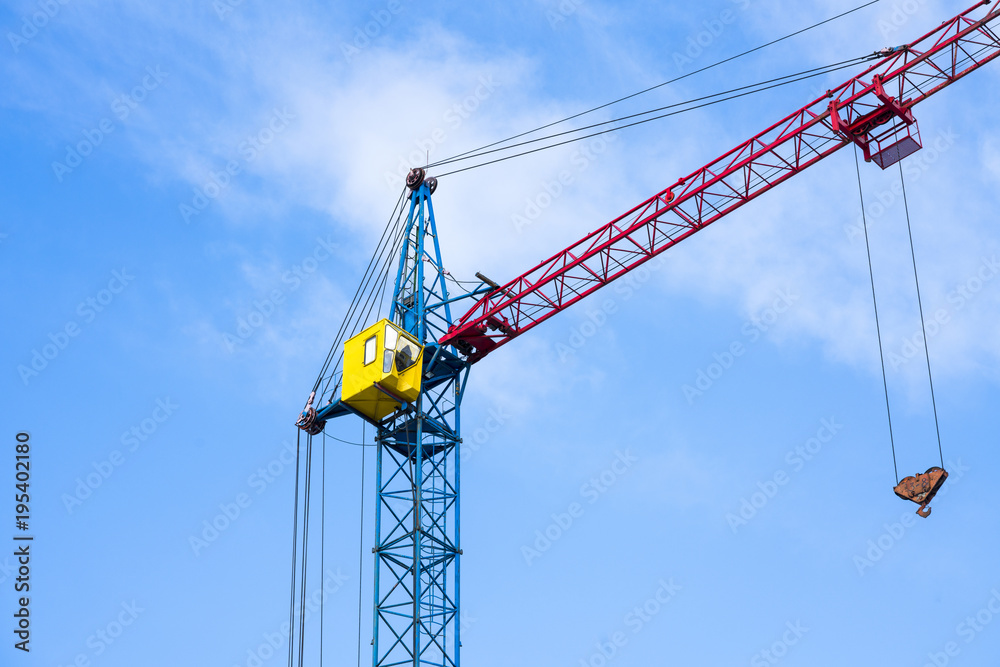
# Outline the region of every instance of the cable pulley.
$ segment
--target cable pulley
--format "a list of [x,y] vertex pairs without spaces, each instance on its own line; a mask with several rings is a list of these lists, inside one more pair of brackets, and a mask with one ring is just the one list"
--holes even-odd
[[409,189],[414,191],[418,189],[422,184],[426,175],[426,171],[422,168],[417,167],[410,170],[406,177],[406,185]]

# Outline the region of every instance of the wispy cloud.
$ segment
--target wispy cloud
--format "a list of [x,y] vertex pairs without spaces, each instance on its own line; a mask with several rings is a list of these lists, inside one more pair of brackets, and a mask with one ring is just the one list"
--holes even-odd
[[[423,156],[440,159],[577,110],[583,102],[547,94],[539,62],[520,53],[486,53],[468,37],[414,16],[384,28],[357,57],[347,61],[304,7],[237,7],[221,21],[208,6],[152,7],[142,3],[121,3],[112,8],[82,2],[66,8],[50,31],[74,37],[66,47],[41,36],[4,68],[26,89],[5,95],[5,103],[44,108],[56,116],[55,146],[74,136],[142,73],[127,63],[161,63],[170,80],[128,123],[125,140],[109,150],[133,152],[155,182],[181,184],[184,205],[235,160],[240,169],[211,201],[212,223],[202,214],[194,224],[238,223],[264,210],[279,216],[300,205],[329,216],[334,227],[373,241],[401,185],[401,173]],[[832,360],[871,368],[876,356],[864,253],[841,232],[861,212],[848,149],[684,243],[657,279],[667,293],[732,304],[747,316],[759,311],[774,292],[791,284],[803,295],[799,307],[767,334],[775,342],[819,341]],[[515,234],[509,223],[554,179],[579,164],[579,145],[443,179],[436,202],[446,265],[458,276],[481,270],[500,281],[512,277],[715,155],[716,151],[779,118],[780,109],[744,106],[735,125],[725,108],[692,114],[659,136],[660,148],[627,133],[579,171],[531,225]],[[925,179],[953,196],[935,197],[930,187],[910,194],[928,312],[946,304],[949,291],[1000,241],[980,212],[995,209],[994,189],[975,186],[985,179],[994,185],[1000,170],[994,138],[984,120],[963,116],[962,140]],[[988,332],[996,328],[1000,282],[943,329],[932,353],[946,371],[969,372],[998,355]],[[913,302],[905,269],[907,261],[892,222],[873,232],[876,264],[888,345],[913,332]],[[927,133],[958,121],[949,117],[948,96],[968,94],[963,82],[917,113]],[[873,29],[809,54],[816,61],[869,50]],[[293,118],[248,160],[244,146],[266,129],[276,107]],[[104,45],[102,69],[86,69],[70,57],[82,45]],[[740,12],[738,26],[749,34],[776,18],[753,5]],[[825,6],[781,20],[799,27],[833,10]],[[976,90],[995,98],[997,73],[981,72]],[[865,164],[864,179],[869,188],[892,177]],[[572,17],[585,23],[602,8],[583,3]],[[933,13],[929,7],[907,18],[906,35]],[[73,115],[59,110],[70,97],[76,101]],[[175,40],[149,39],[165,28]]]

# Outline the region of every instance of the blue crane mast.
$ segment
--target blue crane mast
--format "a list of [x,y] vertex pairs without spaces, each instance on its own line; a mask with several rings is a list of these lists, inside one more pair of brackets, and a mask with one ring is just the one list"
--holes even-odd
[[[375,426],[377,453],[376,476],[373,666],[408,665],[458,666],[461,641],[459,618],[460,580],[460,408],[471,364],[437,342],[453,325],[449,294],[439,246],[431,196],[438,183],[417,168],[407,177],[409,208],[402,235],[389,316],[347,341],[339,398],[332,394],[328,404],[316,410],[310,404],[298,425],[312,436],[320,433],[328,420],[353,413]],[[353,388],[351,374],[363,375],[367,366],[375,372]]]

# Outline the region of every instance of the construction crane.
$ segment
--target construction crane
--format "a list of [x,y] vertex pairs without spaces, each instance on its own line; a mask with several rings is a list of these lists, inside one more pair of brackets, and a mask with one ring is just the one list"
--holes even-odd
[[[844,147],[854,143],[867,161],[886,169],[922,148],[914,106],[1000,56],[1000,38],[992,25],[1000,16],[996,7],[977,20],[971,16],[986,0],[958,15],[909,44],[876,52],[875,64],[702,167],[514,279],[500,285],[481,275],[474,291],[453,296],[441,256],[432,201],[438,182],[421,168],[412,169],[406,180],[407,216],[397,235],[383,236],[399,256],[388,314],[355,332],[341,330],[342,354],[337,341],[296,424],[306,435],[305,453],[308,472],[313,440],[331,419],[354,414],[374,426],[377,451],[374,553],[373,666],[460,665],[460,483],[461,406],[471,367],[504,345],[687,238]],[[906,479],[895,491],[924,508],[947,475],[934,467],[926,474]],[[302,539],[302,584],[304,594],[306,542]],[[294,573],[292,607],[296,604]]]

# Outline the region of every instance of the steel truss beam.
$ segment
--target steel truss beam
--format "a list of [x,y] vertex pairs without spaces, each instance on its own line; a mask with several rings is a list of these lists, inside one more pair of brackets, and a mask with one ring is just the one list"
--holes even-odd
[[[996,7],[978,21],[967,17],[981,2],[906,46],[882,51],[883,58],[875,65],[664,190],[524,274],[484,296],[440,339],[440,343],[455,345],[473,363],[504,344],[819,161],[853,141],[862,143],[867,160],[871,141],[884,138],[886,132],[877,128],[895,117],[899,121],[889,131],[912,124],[910,108],[1000,55],[1000,39],[991,24],[1000,14]],[[892,163],[920,147],[918,142],[901,143],[882,160]]]

